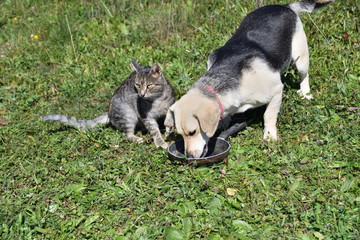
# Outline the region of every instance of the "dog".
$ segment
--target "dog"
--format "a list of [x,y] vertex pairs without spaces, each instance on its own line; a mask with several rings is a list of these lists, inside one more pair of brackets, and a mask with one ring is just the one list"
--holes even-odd
[[285,5],[270,5],[259,8],[247,15],[233,36],[221,47],[209,55],[207,65],[207,72],[194,82],[189,91],[171,106],[167,113],[164,124],[168,127],[175,126],[177,131],[184,139],[185,154],[190,158],[199,158],[206,154],[208,140],[215,134],[220,120],[228,116],[267,104],[264,116],[264,139],[269,141],[278,139],[276,124],[282,100],[283,84],[281,80],[281,74],[285,72],[293,61],[298,71],[300,80],[300,88],[299,92],[305,99],[311,99],[308,73],[309,63],[309,55],[307,41],[303,26],[298,14],[304,12],[310,13],[329,4],[336,0],[303,0]]

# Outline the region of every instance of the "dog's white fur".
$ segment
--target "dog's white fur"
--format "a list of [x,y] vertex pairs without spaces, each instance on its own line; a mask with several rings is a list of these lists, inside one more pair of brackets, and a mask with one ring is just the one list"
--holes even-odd
[[[224,110],[224,117],[264,105],[268,105],[264,114],[264,134],[263,136],[265,140],[277,140],[278,138],[276,123],[282,100],[283,84],[281,80],[281,72],[273,69],[264,59],[256,57],[249,62],[249,67],[245,68],[241,70],[241,79],[237,79],[240,83],[238,88],[231,88],[223,94],[217,94]],[[203,153],[209,138],[213,136],[218,126],[220,115],[219,105],[216,98],[210,98],[203,93],[198,88],[193,86],[186,95],[185,95],[170,108],[166,117],[165,122],[165,126],[176,126],[177,132],[183,136],[185,144],[185,152],[188,157],[200,157]],[[311,99],[310,91],[308,70],[309,66],[309,56],[306,36],[300,19],[297,15],[295,31],[291,43],[291,59],[294,61],[300,77],[300,87],[299,94],[308,99]],[[307,11],[301,8],[300,2],[298,3],[292,3],[290,7],[294,12]],[[207,62],[209,71],[216,60],[212,53]],[[316,0],[316,3],[323,1]]]
[[300,90],[297,92],[305,98],[310,100],[313,96],[308,93],[310,93],[309,76],[308,72],[309,66],[309,54],[307,40],[303,27],[301,20],[298,17],[296,25],[296,30],[292,43],[292,59],[295,61],[296,67],[298,71],[300,79]]

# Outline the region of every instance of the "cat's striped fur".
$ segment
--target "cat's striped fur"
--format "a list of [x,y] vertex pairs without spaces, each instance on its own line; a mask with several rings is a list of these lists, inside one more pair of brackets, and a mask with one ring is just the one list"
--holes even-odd
[[[137,126],[144,126],[150,133],[157,147],[167,148],[167,144],[162,138],[157,120],[162,119],[166,115],[168,108],[175,102],[174,91],[170,84],[165,78],[159,65],[155,63],[152,67],[146,66],[141,66],[134,61],[131,61],[131,66],[134,71],[118,88],[115,92],[110,101],[108,111],[102,115],[92,120],[83,120],[63,115],[47,115],[42,117],[42,121],[56,121],[64,123],[72,127],[84,130],[96,129],[100,124],[105,125],[110,124],[116,128],[124,132],[128,140],[139,142],[143,142],[142,138],[135,136],[135,130]],[[167,128],[166,135],[168,135],[172,129]]]

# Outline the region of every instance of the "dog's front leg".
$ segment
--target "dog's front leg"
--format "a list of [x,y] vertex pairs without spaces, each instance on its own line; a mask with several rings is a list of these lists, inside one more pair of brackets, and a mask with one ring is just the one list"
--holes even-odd
[[277,140],[277,130],[276,126],[278,113],[279,113],[282,99],[283,84],[281,82],[279,85],[274,88],[274,92],[273,96],[267,106],[266,110],[264,114],[264,140],[268,141],[273,140]]
[[231,115],[229,115],[221,119],[221,121],[219,123],[217,130],[223,130],[229,128],[231,121],[232,120]]

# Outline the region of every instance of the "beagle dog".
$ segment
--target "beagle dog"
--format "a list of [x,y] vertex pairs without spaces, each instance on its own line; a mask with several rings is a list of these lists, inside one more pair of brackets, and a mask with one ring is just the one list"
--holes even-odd
[[165,126],[170,127],[175,126],[177,131],[184,139],[185,154],[190,158],[199,158],[206,154],[208,141],[214,134],[222,118],[264,105],[267,106],[264,115],[264,140],[278,140],[276,123],[282,100],[283,84],[281,80],[281,74],[287,70],[291,62],[295,62],[300,78],[300,88],[299,92],[304,98],[311,99],[308,73],[309,63],[309,57],[307,41],[303,26],[298,14],[302,12],[311,12],[327,5],[335,0],[303,0],[298,2],[282,5],[270,5],[259,8],[247,15],[235,33],[224,45],[210,54],[207,64],[208,68],[207,72],[198,79],[184,96],[170,107],[165,120]]

